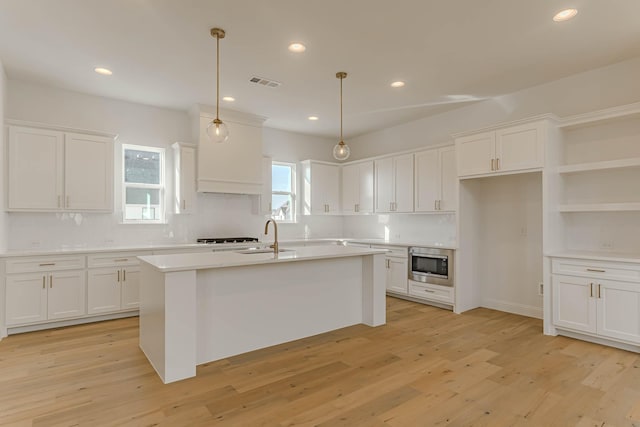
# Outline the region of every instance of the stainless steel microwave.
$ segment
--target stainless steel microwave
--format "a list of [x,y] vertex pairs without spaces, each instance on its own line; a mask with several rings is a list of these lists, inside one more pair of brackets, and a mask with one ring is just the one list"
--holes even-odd
[[409,280],[446,286],[454,286],[453,275],[454,260],[453,259],[453,250],[445,249],[417,247],[409,247],[409,266],[408,276]]

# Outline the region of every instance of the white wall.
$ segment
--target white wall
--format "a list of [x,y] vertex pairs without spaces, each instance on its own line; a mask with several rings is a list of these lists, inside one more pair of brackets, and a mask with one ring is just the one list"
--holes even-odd
[[456,246],[456,225],[455,214],[386,214],[386,215],[348,216],[344,217],[343,226],[344,237],[351,238],[382,238],[393,241],[413,242],[428,245]]
[[4,251],[7,247],[8,214],[4,211],[5,207],[5,148],[7,133],[4,128],[4,120],[7,102],[6,103],[7,94],[6,85],[7,79],[1,60],[0,62],[0,163],[2,171],[0,175],[0,251]]
[[[9,249],[47,249],[63,247],[81,247],[184,242],[193,242],[198,237],[214,236],[219,237],[244,235],[261,238],[265,217],[254,214],[254,197],[240,195],[198,194],[198,212],[193,215],[177,215],[169,214],[165,225],[120,225],[120,177],[116,176],[116,211],[112,214],[9,213],[8,218],[9,229],[7,243]],[[17,81],[8,80],[6,117],[10,118],[115,133],[119,135],[116,146],[117,155],[121,143],[163,147],[167,148],[167,201],[172,199],[172,162],[170,144],[176,141],[192,142],[191,123],[188,112],[160,108],[89,95]],[[264,153],[277,160],[292,161],[331,156],[332,140],[301,135],[270,129],[264,129]],[[342,229],[341,217],[302,217],[298,224],[282,224],[280,231],[281,238],[321,237],[340,237]],[[121,171],[121,157],[116,155],[116,171]]]
[[640,101],[640,85],[637,80],[640,73],[640,57],[624,62],[570,76],[559,80],[467,106],[440,114],[360,136],[349,140],[353,160],[399,151],[413,149],[451,141],[450,134],[476,129],[503,122],[545,113],[554,113],[560,117]]

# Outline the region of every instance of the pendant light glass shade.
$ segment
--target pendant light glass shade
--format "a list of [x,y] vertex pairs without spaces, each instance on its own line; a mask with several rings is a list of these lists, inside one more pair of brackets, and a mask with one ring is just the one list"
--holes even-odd
[[229,137],[229,132],[227,127],[225,123],[218,119],[213,119],[210,123],[207,129],[207,134],[210,140],[215,143],[222,143],[227,141]]
[[336,160],[344,161],[348,159],[350,155],[350,149],[343,140],[343,96],[342,83],[343,79],[347,77],[347,72],[336,72],[336,78],[340,79],[340,142],[334,146],[333,151],[333,155]]
[[226,35],[225,31],[219,28],[212,28],[210,31],[212,37],[216,38],[216,47],[217,45],[216,54],[216,118],[211,121],[207,128],[207,134],[210,140],[215,143],[223,143],[227,141],[229,137],[229,132],[227,126],[219,118],[219,81],[220,71],[219,62],[220,64],[219,55],[220,50],[218,41]]
[[345,160],[349,158],[350,154],[350,149],[342,140],[341,142],[335,145],[333,149],[333,155],[336,160],[344,161]]

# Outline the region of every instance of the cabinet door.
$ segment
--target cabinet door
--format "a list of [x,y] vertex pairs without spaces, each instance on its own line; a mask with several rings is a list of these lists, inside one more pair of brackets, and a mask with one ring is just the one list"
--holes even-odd
[[374,167],[373,160],[359,164],[358,207],[358,213],[372,213],[374,209]]
[[87,287],[88,313],[91,314],[112,312],[120,310],[121,306],[121,287],[122,273],[119,268],[103,268],[101,269],[92,269],[88,270],[88,283]]
[[342,204],[343,212],[348,213],[355,213],[357,210],[357,205],[359,201],[360,173],[360,165],[356,164],[354,165],[348,165],[343,167],[342,172]]
[[393,292],[407,294],[408,292],[408,263],[407,259],[390,257],[386,257],[386,289]]
[[565,327],[574,330],[595,333],[597,324],[596,315],[597,307],[593,280],[586,278],[567,276],[554,275],[552,280],[553,310],[553,321],[556,326],[561,327]]
[[497,167],[499,171],[511,171],[543,167],[544,163],[544,132],[545,126],[541,123],[532,123],[530,124],[522,125],[496,131],[496,158],[498,161]]
[[495,159],[495,132],[486,132],[456,139],[458,176],[466,176],[492,173],[492,160]]
[[85,300],[86,292],[86,284],[85,273],[82,269],[81,270],[65,271],[54,272],[49,274],[48,303],[48,314],[47,318],[51,320],[82,316],[86,314],[86,304]]
[[385,159],[376,160],[374,164],[375,172],[375,211],[384,213],[392,211],[392,204],[395,198],[394,191],[394,165],[393,158],[383,158]]
[[128,267],[122,269],[121,294],[121,309],[125,310],[130,309],[137,309],[139,306],[139,294],[140,272],[140,267]]
[[326,202],[328,206],[328,213],[339,213],[341,209],[340,208],[340,167],[331,165],[322,165],[327,168],[326,173],[326,181],[324,185],[324,191]]
[[174,185],[175,197],[175,212],[182,214],[195,212],[196,196],[196,152],[195,147],[187,146],[177,143],[174,146],[174,160],[175,164],[174,173],[175,187]]
[[438,207],[440,211],[446,211],[455,212],[457,209],[457,186],[456,155],[454,146],[449,148],[444,148],[439,150],[440,158],[440,174],[441,192]]
[[311,163],[311,180],[310,184],[311,198],[311,212],[314,214],[320,214],[337,213],[340,209],[340,170],[338,166],[315,163]]
[[65,196],[64,205],[65,209],[113,211],[113,141],[107,138],[77,134],[65,134]]
[[19,127],[9,127],[8,159],[8,209],[47,210],[57,210],[62,208],[63,186],[63,155],[64,135],[59,132]]
[[596,291],[598,308],[597,333],[600,335],[611,338],[624,340],[633,343],[640,344],[640,287],[635,283],[630,283],[604,280],[598,282]]
[[47,319],[47,276],[44,274],[37,273],[31,274],[7,275],[6,280],[6,324],[9,326],[44,321]]
[[440,198],[441,179],[439,151],[436,149],[418,153],[415,156],[415,212],[429,212],[437,210],[437,202]]
[[394,157],[394,173],[395,177],[394,182],[395,187],[394,191],[395,195],[395,199],[394,212],[413,212],[414,208],[414,158],[413,154],[406,155]]

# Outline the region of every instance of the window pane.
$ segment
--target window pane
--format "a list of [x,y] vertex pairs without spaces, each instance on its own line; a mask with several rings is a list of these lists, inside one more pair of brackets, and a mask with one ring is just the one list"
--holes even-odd
[[160,189],[126,188],[126,193],[125,220],[160,220],[161,209],[160,202]]
[[273,164],[272,167],[272,191],[278,191],[291,192],[291,167],[289,166]]
[[124,154],[125,182],[130,183],[160,184],[160,153],[147,151],[125,149]]
[[292,199],[291,195],[281,195],[274,194],[272,197],[272,216],[274,219],[292,221],[293,219]]

